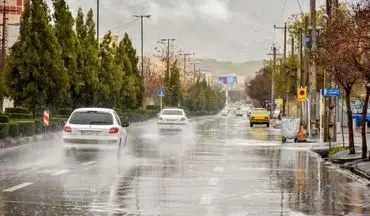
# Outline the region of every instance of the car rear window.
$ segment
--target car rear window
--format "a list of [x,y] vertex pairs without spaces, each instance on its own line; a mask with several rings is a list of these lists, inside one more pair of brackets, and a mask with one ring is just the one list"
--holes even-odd
[[263,110],[255,110],[251,113],[256,114],[267,114],[269,113]]
[[86,111],[84,112],[77,112],[73,113],[69,121],[70,124],[91,125],[112,125],[113,123],[113,118],[112,114],[106,112]]
[[182,110],[163,110],[161,114],[164,115],[183,115],[183,114]]

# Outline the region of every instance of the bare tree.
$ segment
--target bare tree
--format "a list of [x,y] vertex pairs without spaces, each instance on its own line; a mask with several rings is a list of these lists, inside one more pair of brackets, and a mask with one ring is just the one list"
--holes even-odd
[[[370,0],[362,0],[353,6],[353,25],[351,26],[352,30],[349,36],[351,39],[350,41],[352,50],[348,52],[352,59],[356,68],[359,72],[364,83],[365,90],[366,90],[362,113],[362,129],[361,133],[362,137],[362,158],[365,159],[367,158],[367,149],[366,124],[367,114],[370,92]],[[369,161],[370,159],[370,151],[369,153]]]
[[159,88],[163,88],[164,84],[164,72],[165,68],[163,66],[153,63],[151,63],[151,61],[148,57],[144,63],[144,74],[145,74],[144,78],[145,94],[146,97],[152,97],[156,92]]
[[318,63],[324,67],[328,72],[337,84],[341,86],[345,93],[347,111],[349,139],[349,154],[355,154],[354,135],[353,130],[351,102],[351,93],[354,85],[358,80],[360,76],[352,58],[349,54],[353,49],[353,45],[351,36],[353,29],[353,21],[352,17],[349,13],[341,11],[337,11],[336,15],[329,20],[329,25],[325,28],[320,41],[318,52],[316,56]]

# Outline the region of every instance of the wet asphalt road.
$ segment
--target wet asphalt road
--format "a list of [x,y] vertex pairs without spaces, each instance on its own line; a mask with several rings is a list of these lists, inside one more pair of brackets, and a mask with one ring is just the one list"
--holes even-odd
[[57,140],[25,146],[0,152],[0,216],[11,215],[129,215],[177,216],[184,215],[204,216],[285,215],[370,215],[370,189],[364,180],[354,178],[319,159],[305,148],[297,144],[279,144],[280,135],[278,130],[272,128],[268,129],[263,126],[250,128],[246,117],[205,117],[192,119],[190,127],[183,131],[171,131],[159,132],[154,121],[132,125],[129,129],[129,144],[119,159],[116,153],[83,153],[67,158],[63,155]]

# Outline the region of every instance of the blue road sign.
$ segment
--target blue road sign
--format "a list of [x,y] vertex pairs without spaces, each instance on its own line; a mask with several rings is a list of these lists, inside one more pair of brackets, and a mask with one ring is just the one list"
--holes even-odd
[[338,88],[323,88],[325,89],[321,89],[321,94],[325,97],[339,97],[340,95],[340,89]]
[[162,89],[158,89],[157,94],[157,96],[162,97],[166,96],[165,95],[165,90],[161,88]]

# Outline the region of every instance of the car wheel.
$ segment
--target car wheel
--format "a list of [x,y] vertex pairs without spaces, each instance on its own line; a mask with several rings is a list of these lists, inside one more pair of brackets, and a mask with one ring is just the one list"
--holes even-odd
[[253,127],[253,123],[250,123],[250,127]]
[[265,125],[268,127],[271,125],[268,123]]
[[286,143],[287,139],[284,137],[282,137],[282,143]]

